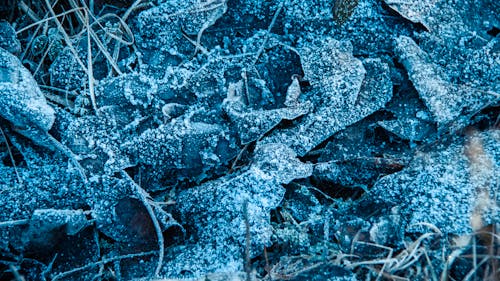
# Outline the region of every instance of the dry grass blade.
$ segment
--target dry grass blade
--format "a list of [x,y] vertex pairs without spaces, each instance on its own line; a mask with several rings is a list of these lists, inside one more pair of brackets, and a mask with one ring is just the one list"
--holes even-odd
[[431,271],[431,276],[433,281],[437,281],[439,280],[437,276],[436,271],[434,268],[434,265],[433,265],[431,260],[428,254],[427,255],[427,251],[424,251],[424,255],[428,266]]
[[[131,46],[134,42],[134,37],[132,32],[129,26],[123,20],[123,19],[114,14],[106,14],[96,19],[94,17],[94,20],[87,29],[92,28],[93,28],[94,25],[98,25],[100,29],[105,31],[105,34],[109,37],[114,39],[120,43],[127,46]],[[125,32],[120,34],[120,36],[116,35],[112,32],[108,32],[106,27],[101,24],[102,21],[109,18],[115,18],[120,24],[120,28],[123,28]],[[123,34],[127,34],[129,40],[123,40]],[[82,30],[77,36],[81,36],[86,30]]]
[[[130,29],[123,19],[113,14],[106,14],[98,19],[94,17],[89,8],[84,2],[78,3],[73,0],[69,0],[69,4],[71,5],[71,9],[56,15],[54,11],[54,7],[58,1],[56,1],[51,5],[48,0],[44,0],[49,12],[50,17],[46,16],[43,20],[38,19],[33,23],[17,31],[17,35],[33,27],[42,25],[52,20],[56,23],[57,28],[59,32],[63,37],[66,44],[77,62],[82,68],[89,78],[89,90],[93,108],[97,113],[97,106],[95,102],[95,95],[93,90],[95,82],[91,72],[92,67],[90,64],[88,54],[86,66],[80,59],[76,50],[71,41],[71,37],[75,38],[80,38],[86,31],[90,36],[92,41],[98,48],[100,53],[102,53],[117,75],[122,73],[116,62],[118,55],[116,49],[119,49],[121,44],[128,46],[134,44],[134,37]],[[70,37],[64,28],[59,18],[63,17],[70,14],[75,14],[77,18],[83,27],[79,33]],[[115,45],[115,51],[113,55],[110,54],[93,29],[94,25],[98,25],[101,30],[104,30],[107,36],[118,41],[120,43]],[[124,34],[116,35],[106,31],[107,29],[100,23],[105,19],[111,18],[115,18],[120,23],[120,29],[124,30]],[[123,35],[126,34],[126,40],[123,39]],[[137,1],[137,5],[141,2]],[[68,24],[72,24],[68,20]]]
[[65,30],[55,13],[49,1],[50,0],[45,0],[46,5],[56,24],[57,28],[59,32],[63,37],[65,42],[72,54],[73,54],[74,58],[83,70],[88,74],[88,70],[86,66],[81,60],[79,56],[78,52],[75,47],[74,47],[71,39]]
[[[44,22],[53,19],[57,26],[59,32],[63,37],[65,42],[75,59],[85,72],[87,74],[89,93],[93,109],[98,115],[98,109],[95,96],[95,79],[93,75],[93,64],[92,51],[91,47],[93,42],[97,45],[100,51],[106,58],[116,73],[122,74],[114,58],[109,53],[97,35],[91,27],[90,21],[90,17],[95,18],[90,12],[89,8],[85,4],[84,2],[81,8],[74,0],[69,0],[72,9],[60,15],[55,14],[53,7],[49,2],[49,0],[45,0],[46,5],[52,17],[43,20]],[[75,13],[80,22],[85,27],[81,32],[87,31],[87,61],[86,65],[82,62],[76,49],[73,45],[70,37],[67,33],[59,20],[59,17],[69,13]],[[132,38],[130,28],[124,27],[131,39]],[[132,44],[133,42],[127,42],[121,39],[125,44]],[[94,22],[102,27],[97,19]],[[123,21],[122,26],[126,26]],[[34,24],[41,24],[39,22]]]
[[372,266],[367,266],[367,268],[375,273],[377,273],[377,279],[375,280],[379,280],[380,277],[384,277],[388,280],[399,281],[410,281],[410,279],[402,277],[385,272],[381,269],[380,270]]
[[[117,62],[119,57],[119,53],[122,45],[127,46],[133,46],[135,40],[132,32],[127,23],[121,18],[114,14],[106,14],[96,19],[94,17],[94,21],[86,30],[92,29],[94,25],[98,25],[101,30],[103,30],[107,38],[115,39],[116,43],[113,50],[112,59],[113,62]],[[119,28],[115,29],[115,32],[109,32],[107,27],[104,26],[100,23],[104,20],[109,18],[113,18],[117,20],[119,24]],[[125,34],[125,38],[129,40],[123,40]]]
[[[95,95],[95,88],[93,70],[93,66],[92,49],[90,32],[87,32],[87,53],[88,79],[89,92],[91,100],[92,106],[98,116],[99,112],[97,106]],[[90,31],[88,15],[88,13],[85,13],[85,25],[88,31]]]
[[252,66],[255,65],[263,52],[268,41],[270,36],[271,31],[274,26],[279,15],[284,6],[285,2],[286,1],[281,1],[281,2],[276,11],[269,25],[263,42],[259,48],[259,49],[253,60],[252,65]]
[[299,259],[295,261],[291,260],[287,260],[281,261],[272,267],[269,273],[269,277],[273,280],[288,280],[292,279],[296,277],[300,274],[309,271],[318,267],[324,263],[316,263],[309,265],[305,265],[302,261],[303,257],[296,257]]
[[[463,279],[463,281],[467,281],[472,279],[471,278],[477,274],[477,270],[488,261],[490,257],[488,256],[486,257],[485,257],[477,264],[475,264],[474,268],[470,271],[468,273]],[[495,280],[490,280],[493,281]],[[485,280],[484,278],[483,280]]]
[[40,26],[40,25],[51,21],[52,20],[74,13],[79,10],[83,10],[83,8],[79,7],[75,8],[73,8],[59,14],[48,17],[43,18],[45,19],[40,19],[31,24],[16,31],[16,34],[19,34],[36,26]]
[[122,20],[125,22],[133,11],[137,9],[139,9],[143,7],[149,6],[152,3],[144,3],[141,5],[140,5],[143,0],[136,0],[127,10],[122,17]]
[[[436,235],[441,236],[441,231],[436,227],[431,224],[422,223],[421,225],[424,225],[429,227],[435,231],[435,233],[424,233],[414,241],[407,245],[405,249],[395,256],[393,258],[394,249],[383,245],[360,241],[355,241],[352,243],[371,246],[388,251],[388,255],[384,258],[354,262],[346,261],[343,263],[347,268],[352,269],[359,267],[364,267],[377,274],[376,280],[380,280],[382,277],[394,280],[410,280],[409,278],[396,275],[398,273],[402,273],[407,274],[413,270],[421,273],[421,268],[419,264],[422,256],[426,256],[429,263],[430,262],[426,252],[426,248],[421,244],[424,240]],[[433,280],[437,280],[438,279],[432,272]]]
[[27,14],[33,21],[38,22],[40,21],[40,19],[36,13],[23,1],[21,1],[23,0],[19,1],[18,6],[21,10]]
[[42,89],[49,90],[62,93],[65,94],[66,98],[71,96],[72,97],[76,97],[77,95],[78,94],[74,91],[70,91],[63,89],[51,86],[43,85],[38,86]]
[[[92,38],[93,42],[97,45],[99,49],[116,72],[117,74],[121,75],[122,73],[118,66],[101,41],[93,29],[87,27],[87,31]],[[83,7],[84,15],[80,11],[76,11],[77,17],[82,24],[88,27],[90,16],[94,20],[96,20],[94,16],[90,12],[88,8],[84,2]],[[78,4],[73,1],[75,0],[68,0],[71,6],[74,8],[78,7]]]
[[399,261],[393,269],[392,267],[392,271],[398,271],[403,270],[410,266],[414,263],[418,261],[423,253],[421,250],[420,245],[423,241],[424,240],[436,234],[434,233],[426,233],[422,235],[421,235],[417,240],[413,242],[401,253],[396,257],[400,257]]
[[440,281],[446,281],[448,280],[448,276],[449,270],[456,259],[458,257],[466,250],[465,248],[461,248],[452,252],[448,257],[445,264],[444,263],[444,268],[441,274]]

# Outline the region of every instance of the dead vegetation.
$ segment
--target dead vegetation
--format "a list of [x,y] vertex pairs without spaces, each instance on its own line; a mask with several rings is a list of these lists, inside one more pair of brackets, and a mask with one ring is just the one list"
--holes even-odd
[[[252,259],[250,253],[251,241],[248,202],[243,206],[245,222],[245,259],[241,261],[245,272],[209,275],[197,280],[310,280],[321,273],[336,275],[340,272],[359,280],[413,280],[454,281],[485,280],[492,281],[500,279],[500,224],[486,222],[484,218],[498,211],[498,194],[490,194],[490,186],[495,183],[494,162],[486,153],[480,138],[470,133],[464,154],[470,163],[469,171],[471,180],[476,183],[473,211],[470,216],[471,235],[448,236],[436,226],[427,222],[420,222],[418,226],[426,230],[419,233],[407,233],[398,244],[383,245],[370,240],[365,232],[356,228],[347,233],[347,237],[336,236],[337,241],[330,240],[330,225],[323,223],[324,237],[310,237],[311,241],[321,239],[310,252],[298,254],[281,253],[279,242],[265,248],[263,253]],[[23,39],[23,52],[20,56],[21,61],[28,66],[42,89],[47,100],[78,115],[99,115],[101,111],[96,96],[96,84],[98,80],[136,72],[141,63],[133,33],[127,22],[132,15],[153,5],[147,0],[125,1],[114,6],[111,1],[57,0],[32,1],[21,0],[13,13],[25,18],[24,25],[16,27],[17,36]],[[176,280],[160,278],[167,248],[163,230],[155,209],[160,203],[156,201],[126,172],[122,170],[119,176],[135,188],[133,196],[138,199],[145,209],[153,225],[157,250],[103,257],[98,261],[79,266],[67,271],[49,274],[50,264],[46,269],[46,280],[65,280],[77,273],[98,269],[95,280],[121,279],[114,270],[121,260],[141,258],[146,256],[156,260],[150,279],[159,281]],[[73,88],[61,88],[50,85],[49,66],[64,51],[69,52],[83,74],[83,84]],[[256,67],[267,48],[272,36],[272,30],[279,22],[279,17],[287,7],[287,1],[282,1],[273,9],[274,13],[255,53],[249,53],[252,58],[247,66],[260,74]],[[350,19],[359,1],[334,1],[331,9],[335,20],[340,27]],[[277,216],[279,221],[297,233],[312,235],[309,228],[315,221],[300,221],[284,210]],[[199,53],[208,58],[211,51],[202,45],[202,37],[209,27],[207,23],[195,34],[189,34],[182,30],[182,36],[195,48],[191,58],[195,58]],[[19,268],[20,260],[6,261],[3,256],[0,260],[4,276],[17,280],[24,280]],[[16,174],[19,185],[25,184],[17,170],[8,135],[0,128],[2,136],[1,150],[6,151]],[[237,165],[245,152],[254,149],[249,142],[240,149],[230,168],[231,173],[239,170]],[[30,224],[29,218],[0,222],[0,228],[11,228]],[[312,192],[320,193],[318,197],[330,203],[336,203],[340,199],[310,185]],[[297,107],[301,85],[298,76],[293,76],[292,84],[296,89],[293,101],[286,102]],[[196,11],[203,12],[220,7],[222,1],[208,1]],[[61,147],[74,162],[88,185],[84,170],[71,150]],[[105,71],[96,79],[95,64],[105,65]],[[247,96],[249,91],[246,69],[242,74]],[[389,161],[390,157],[376,155],[370,159]],[[168,115],[174,108],[162,107],[170,122],[173,118]],[[402,170],[405,165],[391,162],[386,166],[395,165]],[[129,51],[130,59],[123,61],[123,53]],[[322,148],[311,152],[308,156],[321,153]],[[344,238],[349,247],[341,247]],[[90,105],[92,112],[85,111]],[[292,46],[288,48],[298,53]]]

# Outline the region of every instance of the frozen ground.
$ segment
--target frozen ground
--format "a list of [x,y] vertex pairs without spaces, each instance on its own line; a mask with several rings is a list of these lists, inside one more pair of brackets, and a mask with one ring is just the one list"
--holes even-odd
[[427,0],[417,1],[371,0],[106,0],[6,1],[0,7],[0,206],[0,280],[500,280],[500,181],[500,3],[495,0]]

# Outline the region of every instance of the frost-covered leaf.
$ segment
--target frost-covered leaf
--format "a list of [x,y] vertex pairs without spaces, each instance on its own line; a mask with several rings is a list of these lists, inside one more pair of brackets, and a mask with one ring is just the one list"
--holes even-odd
[[39,243],[43,243],[44,236],[52,232],[56,232],[62,227],[67,235],[74,235],[92,223],[86,218],[86,214],[81,210],[67,210],[45,209],[43,210],[35,210],[29,222],[29,226],[27,230],[24,234],[23,240],[25,240],[25,243],[34,242],[33,240],[38,240]]
[[[408,226],[415,227],[419,223],[430,223],[446,233],[460,234],[470,234],[472,230],[470,218],[477,204],[481,204],[481,193],[485,192],[491,196],[490,200],[498,200],[498,180],[500,157],[500,150],[498,144],[500,140],[499,130],[493,130],[482,133],[475,133],[469,137],[468,143],[457,137],[451,145],[439,144],[436,151],[428,153],[421,153],[416,155],[409,167],[397,173],[385,177],[379,180],[369,193],[375,201],[386,203],[390,206],[398,206]],[[489,209],[484,209],[481,213],[487,225],[487,221],[498,219],[495,215],[499,207],[491,206],[481,206]],[[482,153],[481,160],[477,162],[471,161],[470,152],[477,153]],[[476,147],[471,147],[471,140],[478,140],[481,144]],[[480,166],[480,169],[473,169]]]
[[158,180],[163,179],[167,176],[174,177],[166,182],[174,183],[186,177],[192,180],[200,181],[209,176],[215,168],[223,168],[221,166],[227,163],[236,154],[236,146],[233,139],[225,127],[217,124],[210,124],[202,122],[191,122],[185,116],[155,128],[146,130],[140,135],[131,139],[122,145],[122,149],[129,152],[138,163],[147,167],[151,167],[154,177]]
[[144,70],[157,78],[161,77],[161,73],[155,71],[161,69],[169,65],[177,65],[185,58],[197,48],[187,40],[184,36],[191,36],[195,42],[198,41],[198,37],[210,26],[225,13],[227,8],[225,0],[212,0],[206,1],[198,0],[176,1],[169,0],[165,1],[160,1],[159,5],[144,11],[140,13],[138,17],[137,32],[136,38],[138,42],[138,47],[144,55]]
[[386,4],[387,4],[393,9],[409,20],[416,23],[420,23],[424,25],[429,30],[432,22],[432,19],[428,19],[427,16],[437,9],[437,3],[442,0],[424,0],[416,2],[411,1],[389,0],[385,0]]
[[0,109],[0,116],[6,119],[19,129],[18,131],[27,137],[38,143],[44,143],[43,134],[47,133],[53,125],[55,118],[54,109],[48,105],[44,96],[31,74],[21,63],[18,58],[1,48],[0,49]]
[[449,78],[441,67],[433,62],[432,58],[417,45],[414,40],[408,37],[400,36],[396,41],[395,53],[407,71],[410,79],[421,98],[433,115],[441,130],[459,117],[469,116],[493,101],[499,98],[493,94],[476,91],[466,86],[452,84]]
[[[254,108],[244,103],[245,96],[247,96],[249,91],[247,84],[240,80],[238,83],[231,84],[228,91],[228,96],[223,103],[223,107],[231,120],[235,125],[237,131],[240,136],[241,144],[246,144],[259,139],[276,126],[283,120],[292,120],[309,112],[311,108],[310,103],[299,104],[299,103],[289,107],[265,110],[265,109]],[[261,94],[257,96],[270,96],[270,94]],[[263,92],[270,91],[266,88],[262,88]],[[263,83],[265,81],[259,80]]]
[[152,101],[156,94],[158,86],[155,80],[150,77],[139,74],[126,74],[118,77],[104,80],[99,83],[99,88],[97,91],[97,99],[98,107],[105,106],[111,106],[116,105],[122,107],[137,107],[145,109],[151,105]]
[[140,115],[129,113],[125,115],[122,108],[115,106],[108,106],[100,109],[100,116],[88,116],[72,119],[68,122],[62,135],[62,142],[71,149],[80,154],[82,164],[92,173],[99,173],[112,174],[123,169],[133,166],[127,154],[123,150],[120,146],[124,143],[131,137],[131,133],[124,130],[126,126],[134,122],[138,123],[142,120]]
[[284,143],[293,149],[302,156],[335,133],[360,120],[386,104],[392,96],[388,66],[379,60],[365,60],[365,68],[362,62],[352,56],[351,45],[347,42],[340,42],[327,37],[326,42],[319,40],[304,45],[301,49],[301,59],[306,79],[310,82],[312,87],[311,92],[304,94],[304,99],[309,99],[314,107],[314,111],[303,118],[292,127],[275,131],[261,141],[264,143]]
[[18,39],[17,40],[16,32],[10,23],[6,21],[1,21],[0,24],[0,48],[2,48],[15,55],[21,52],[21,45]]
[[[269,245],[272,233],[272,228],[270,224],[270,211],[278,205],[282,199],[285,191],[281,184],[287,183],[294,179],[306,177],[312,173],[312,164],[301,164],[292,150],[281,144],[264,145],[257,149],[253,165],[244,171],[229,175],[182,192],[176,199],[182,222],[187,222],[187,227],[193,234],[195,244],[172,250],[172,260],[166,263],[164,268],[168,276],[180,276],[183,270],[187,270],[196,276],[222,271],[237,271],[242,270],[246,237],[246,220],[250,231],[250,255],[255,256],[261,252],[264,246]],[[199,262],[193,263],[193,257]]]
[[[476,31],[487,30],[493,26],[498,26],[499,22],[498,13],[498,2],[495,0],[487,0],[483,1],[467,0],[456,1],[448,0],[430,0],[412,1],[390,0],[385,0],[386,3],[404,17],[415,23],[421,23],[430,31],[441,37],[456,40],[470,32]],[[478,20],[481,18],[486,20]]]
[[414,141],[422,141],[426,140],[429,136],[434,130],[434,129],[431,123],[420,120],[416,118],[411,118],[403,119],[405,118],[400,118],[396,120],[389,120],[379,121],[378,124],[385,129],[403,139]]
[[[54,87],[71,91],[83,88],[87,81],[88,77],[86,72],[78,62],[73,53],[67,46],[59,54],[55,60],[51,64],[49,69],[50,81],[50,85]],[[80,49],[80,59],[84,61],[82,57],[85,57],[85,55]]]

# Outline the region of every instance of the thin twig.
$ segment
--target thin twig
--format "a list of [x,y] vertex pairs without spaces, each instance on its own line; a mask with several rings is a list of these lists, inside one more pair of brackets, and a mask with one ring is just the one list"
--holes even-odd
[[156,251],[152,251],[148,252],[145,252],[133,254],[123,255],[105,259],[92,263],[86,265],[81,267],[75,268],[71,270],[65,272],[59,273],[50,280],[55,281],[75,273],[81,271],[90,269],[96,266],[98,266],[109,263],[115,261],[117,261],[125,259],[129,259],[139,257],[156,254]]
[[181,27],[181,32],[184,38],[188,40],[189,42],[190,43],[196,47],[195,53],[194,52],[193,58],[195,54],[196,55],[196,53],[199,49],[204,55],[208,56],[209,53],[207,49],[202,46],[199,41],[192,40],[185,31]]
[[25,225],[29,223],[29,219],[22,219],[20,220],[15,220],[0,222],[0,227],[10,227],[14,226]]
[[46,133],[46,136],[50,142],[50,143],[53,147],[61,152],[66,156],[69,158],[69,159],[75,166],[79,173],[84,183],[88,182],[84,168],[81,166],[77,159],[77,156],[66,146],[60,142],[48,133]]
[[25,281],[25,278],[20,274],[18,270],[14,265],[10,264],[9,267],[10,270],[14,277],[14,280],[17,281]]
[[243,204],[243,214],[245,226],[245,265],[246,277],[246,281],[251,281],[251,261],[250,254],[251,240],[250,225],[249,221],[248,200],[245,200]]
[[158,242],[159,250],[158,248],[159,257],[156,269],[153,277],[158,277],[161,270],[163,264],[165,248],[164,247],[164,240],[161,228],[158,220],[150,204],[147,199],[149,196],[145,190],[136,183],[126,172],[122,170],[121,173],[124,178],[131,183],[134,188],[139,199],[145,207],[153,223],[156,233]]
[[268,27],[264,41],[260,47],[256,55],[252,64],[252,66],[256,64],[259,58],[263,52],[267,43],[267,42],[269,39],[271,31],[274,26],[279,14],[284,6],[285,0],[282,0],[275,13],[269,26]]

